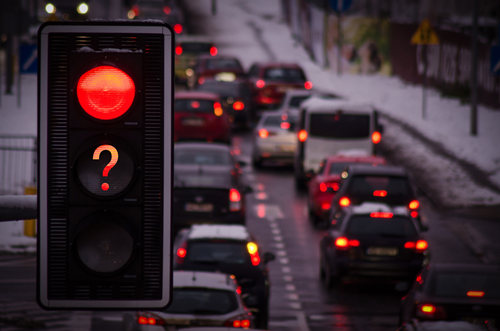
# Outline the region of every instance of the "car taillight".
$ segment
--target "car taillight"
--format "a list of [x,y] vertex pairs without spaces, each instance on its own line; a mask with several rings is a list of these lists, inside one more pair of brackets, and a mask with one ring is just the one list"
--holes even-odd
[[175,33],[177,34],[181,34],[183,31],[183,26],[180,24],[175,24],[173,28]]
[[327,192],[330,187],[334,192],[338,191],[339,187],[339,184],[336,182],[322,182],[321,184],[320,182],[319,188],[320,192]]
[[218,117],[222,116],[223,114],[223,110],[221,104],[218,102],[214,102],[213,107],[214,105],[214,114]]
[[385,190],[377,190],[373,191],[373,196],[376,197],[386,197],[387,195],[387,191]]
[[184,248],[178,248],[177,251],[177,256],[180,258],[185,258],[186,254],[187,254],[187,250]]
[[255,84],[257,88],[261,88],[260,89],[264,87],[266,85],[264,80],[257,80]]
[[374,131],[372,134],[372,142],[373,144],[377,144],[381,142],[381,133],[377,131]]
[[416,313],[417,317],[425,319],[445,319],[446,317],[445,311],[442,307],[433,305],[433,304],[428,303],[418,304]]
[[303,129],[298,132],[298,140],[301,142],[305,142],[307,140],[308,134],[306,130],[304,129]]
[[240,328],[242,328],[247,329],[251,327],[251,315],[250,313],[246,315],[241,315],[235,318],[225,321],[224,324],[225,327]]
[[408,208],[411,210],[415,210],[419,208],[419,204],[420,205],[418,200],[413,200],[409,203]]
[[197,83],[198,81],[198,85],[203,85],[205,81],[205,78],[203,77],[199,77]]
[[247,245],[247,250],[250,256],[252,265],[257,266],[260,264],[260,257],[258,251],[258,246],[256,243],[252,242],[248,242]]
[[335,241],[335,247],[338,249],[347,249],[351,247],[358,247],[360,246],[360,242],[358,240],[354,239],[349,239],[345,237],[337,237]]
[[484,291],[474,291],[470,290],[472,291],[467,291],[466,294],[468,297],[484,297],[485,293]]
[[236,189],[235,188],[231,188],[229,192],[229,208],[231,212],[233,212],[241,210],[241,196],[240,192]]
[[414,242],[410,241],[405,243],[404,246],[405,248],[414,250],[418,252],[423,252],[428,249],[428,245],[427,241],[421,239]]
[[269,135],[269,134],[268,130],[264,129],[260,129],[258,132],[259,137],[263,139],[266,139]]
[[235,111],[240,111],[244,110],[245,106],[243,102],[241,101],[237,101],[235,102],[234,102],[232,106]]
[[183,53],[183,49],[182,46],[176,46],[175,49],[175,54],[177,55],[181,55]]
[[210,51],[209,51],[211,56],[213,56],[217,55],[218,51],[216,47],[214,46],[213,45],[210,49]]
[[282,123],[281,121],[280,128],[286,130],[290,129],[291,126],[289,122],[283,121]]
[[304,84],[304,88],[310,90],[308,89],[312,89],[313,85],[312,82],[308,81],[307,80]]
[[165,321],[154,314],[150,313],[140,313],[137,317],[137,323],[141,325],[166,325]]
[[331,203],[329,202],[323,202],[321,205],[321,209],[324,210],[329,210],[331,205]]
[[387,218],[385,219],[391,218],[393,217],[393,213],[389,212],[372,212],[371,214],[370,212],[370,217],[373,218]]
[[351,203],[350,199],[347,197],[343,197],[339,199],[339,205],[342,207],[348,207]]
[[241,295],[242,294],[242,290],[241,286],[237,286],[236,291],[237,294]]
[[163,8],[163,12],[167,15],[169,15],[171,12],[171,8],[168,6],[164,6]]

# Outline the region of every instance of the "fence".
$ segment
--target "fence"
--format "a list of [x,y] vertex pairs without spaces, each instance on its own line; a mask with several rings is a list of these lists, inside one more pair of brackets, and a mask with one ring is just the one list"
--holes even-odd
[[0,135],[0,195],[13,194],[24,194],[26,186],[36,186],[37,176],[37,137],[25,135]]

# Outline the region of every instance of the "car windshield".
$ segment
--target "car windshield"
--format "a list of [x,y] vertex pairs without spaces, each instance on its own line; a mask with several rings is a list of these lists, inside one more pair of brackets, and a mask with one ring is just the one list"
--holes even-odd
[[310,129],[309,135],[315,137],[347,139],[358,138],[368,138],[370,135],[370,115],[350,114],[346,114],[339,112],[335,113],[311,113],[309,125]]
[[242,67],[238,60],[234,59],[211,59],[206,61],[206,68],[209,70],[230,69],[235,70],[242,70]]
[[235,310],[238,309],[238,302],[235,293],[230,291],[204,288],[174,288],[172,301],[169,307],[165,311],[166,313],[177,314],[213,315],[219,315],[226,314]]
[[391,237],[403,237],[401,238],[413,237],[417,235],[417,231],[411,219],[404,217],[400,217],[396,216],[391,218],[374,218],[367,216],[353,216],[349,221],[346,228],[346,234],[354,236],[368,236]]
[[186,111],[191,112],[210,113],[214,113],[214,101],[210,100],[198,99],[176,99],[174,103],[174,112],[184,112]]
[[303,72],[299,69],[291,68],[270,68],[265,70],[263,78],[269,80],[276,80],[290,82],[300,82],[305,81],[305,77]]
[[228,151],[221,150],[217,150],[202,148],[197,149],[193,148],[186,149],[178,148],[174,148],[174,164],[179,165],[231,165],[231,159],[230,155]]
[[435,295],[441,297],[467,297],[467,292],[472,291],[484,292],[484,298],[500,299],[500,273],[486,273],[455,271],[438,271],[434,276],[430,283],[431,285],[431,292]]
[[196,263],[218,263],[241,264],[249,263],[249,254],[243,242],[231,242],[220,240],[214,240],[208,241],[193,241],[189,244],[185,261]]
[[[383,175],[373,176],[355,175],[351,180],[345,194],[351,197],[366,200],[376,200],[381,199],[388,202],[394,201],[394,203],[398,202],[405,203],[409,199],[413,198],[413,194],[407,177],[387,176]],[[375,191],[384,191],[383,195],[377,195]]]

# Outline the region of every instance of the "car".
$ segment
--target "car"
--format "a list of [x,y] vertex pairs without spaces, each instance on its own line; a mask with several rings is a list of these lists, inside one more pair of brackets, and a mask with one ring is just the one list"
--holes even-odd
[[181,8],[178,0],[137,0],[128,12],[126,17],[129,19],[148,20],[155,19],[163,21],[171,26],[176,35],[179,35],[183,33],[185,29],[184,16],[183,10]]
[[175,270],[173,274],[173,280],[172,301],[166,309],[155,311],[137,311],[135,318],[135,325],[131,325],[130,318],[128,324],[132,330],[150,330],[152,326],[161,329],[180,328],[192,326],[211,326],[245,328],[254,327],[254,318],[252,314],[243,303],[237,283],[232,275],[218,272]]
[[392,206],[404,206],[409,212],[411,217],[417,220],[421,230],[427,230],[427,222],[422,217],[420,210],[420,203],[418,199],[411,178],[404,168],[398,166],[388,165],[379,165],[375,166],[366,164],[357,164],[355,165],[349,165],[341,174],[341,180],[339,184],[339,189],[332,199],[329,212],[329,220],[335,219],[337,214],[345,207],[359,205],[365,202],[377,202],[386,204]]
[[222,106],[222,101],[218,95],[213,93],[194,91],[183,91],[176,93],[174,101],[174,142],[187,140],[230,143],[231,136],[229,117],[227,113]]
[[247,75],[252,87],[253,100],[257,107],[262,108],[273,109],[277,108],[282,101],[285,93],[288,89],[312,89],[312,83],[308,80],[301,66],[296,63],[272,62],[254,62],[249,69]]
[[255,168],[261,168],[264,162],[269,161],[275,161],[284,162],[289,164],[293,164],[294,155],[296,150],[297,143],[295,131],[295,116],[282,117],[284,116],[276,111],[263,113],[255,128],[252,138],[252,163]]
[[191,89],[198,84],[203,83],[205,79],[212,78],[221,81],[232,81],[238,78],[244,78],[246,75],[243,67],[239,59],[235,56],[223,55],[212,56],[208,54],[197,56],[197,60],[193,70],[193,75],[188,77],[188,85]]
[[311,179],[308,183],[308,210],[311,222],[316,225],[327,222],[331,203],[333,197],[339,189],[339,185],[342,171],[350,164],[361,164],[382,165],[386,164],[385,158],[378,156],[368,156],[354,152],[345,151],[341,154],[332,155],[323,160],[317,173]]
[[251,97],[251,92],[248,84],[246,80],[237,79],[229,81],[219,80],[211,78],[206,78],[197,86],[196,90],[201,91],[214,93],[219,95],[222,103],[223,109],[227,112],[232,128],[246,128],[250,127],[255,113]]
[[173,202],[173,225],[174,233],[180,229],[198,223],[216,223],[245,224],[246,219],[245,194],[251,191],[251,187],[245,186],[242,176],[242,168],[246,163],[235,160],[231,152],[231,148],[225,144],[209,143],[180,142],[174,144],[174,179]]
[[431,321],[443,320],[448,321],[466,321],[485,326],[489,326],[489,330],[498,330],[500,326],[500,265],[445,263],[432,263],[428,266],[416,277],[412,287],[408,293],[401,301],[400,324],[408,323],[412,320]]
[[306,190],[308,180],[318,171],[321,161],[328,156],[336,154],[346,150],[357,150],[367,155],[377,155],[376,145],[381,141],[382,126],[378,122],[378,113],[372,105],[339,99],[323,98],[314,96],[304,101],[301,105],[296,127],[298,143],[294,163],[294,176],[296,188],[300,190]]
[[175,54],[175,67],[174,74],[176,84],[187,84],[188,78],[194,75],[194,68],[196,64],[196,60],[199,55],[206,54],[212,56],[216,56],[218,53],[218,49],[212,41],[203,36],[197,35],[182,35],[176,39]]
[[234,274],[238,283],[241,287],[242,296],[246,305],[254,314],[257,328],[267,328],[269,313],[269,307],[270,285],[267,264],[275,258],[274,254],[269,252],[262,253],[257,242],[243,225],[205,224],[198,224],[179,232],[174,241],[174,249],[175,255],[174,270],[216,270],[226,273]]
[[327,288],[333,287],[345,278],[355,279],[364,278],[378,278],[379,280],[402,281],[410,282],[428,262],[429,258],[428,242],[423,238],[416,222],[404,207],[392,207],[384,204],[368,202],[361,205],[349,208],[330,228],[327,235],[320,240],[320,277]]
[[328,92],[319,91],[315,89],[290,89],[286,91],[281,103],[277,110],[285,115],[289,114],[294,116],[298,116],[301,104],[306,100],[313,96],[316,96],[322,98],[327,98],[332,99],[339,98],[338,96],[332,93]]

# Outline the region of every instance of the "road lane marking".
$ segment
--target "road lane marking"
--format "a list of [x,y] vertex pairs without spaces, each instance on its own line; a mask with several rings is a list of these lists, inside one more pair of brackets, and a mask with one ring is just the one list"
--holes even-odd
[[285,287],[286,290],[292,292],[296,291],[296,287],[292,284],[287,284]]
[[287,273],[287,274],[291,273],[291,268],[287,266],[283,266],[285,267],[282,267],[282,271],[283,273]]
[[289,264],[289,259],[287,258],[280,258],[280,263],[283,264]]

